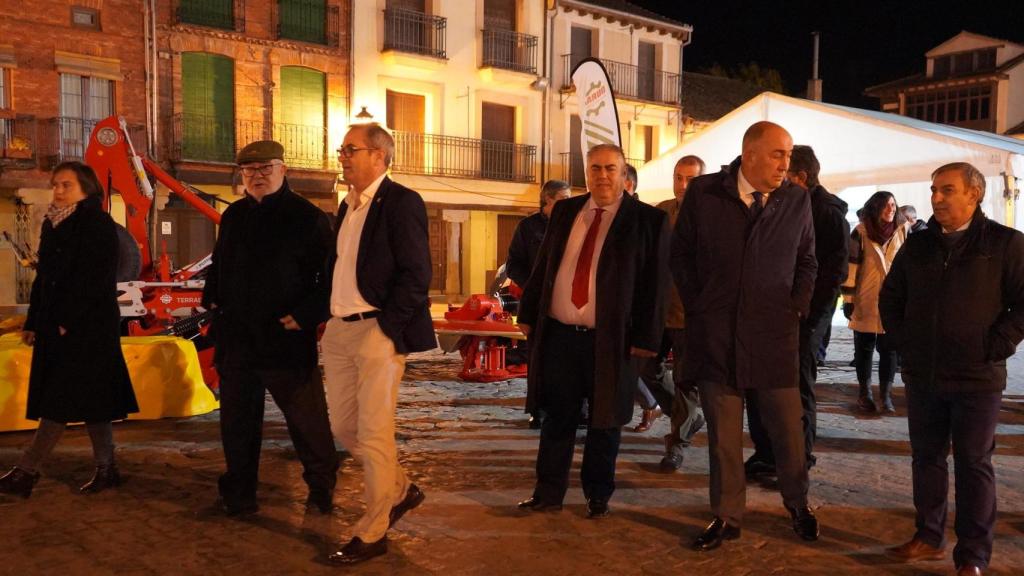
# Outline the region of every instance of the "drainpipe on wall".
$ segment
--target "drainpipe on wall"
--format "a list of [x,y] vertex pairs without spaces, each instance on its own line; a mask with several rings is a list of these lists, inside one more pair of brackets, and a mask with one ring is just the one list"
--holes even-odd
[[[352,118],[353,103],[354,77],[354,60],[353,56],[354,42],[354,0],[348,0],[349,27],[348,36],[348,84],[346,88],[346,114],[344,122],[346,129]],[[382,125],[387,123],[385,121]]]
[[679,71],[679,86],[678,90],[679,106],[679,113],[677,119],[677,130],[678,132],[677,143],[682,141],[685,135],[685,130],[682,115],[683,81],[684,59],[684,51],[685,47],[692,43],[692,31],[687,31],[686,40],[680,44]]
[[542,112],[541,149],[540,158],[541,164],[540,179],[541,185],[547,181],[550,164],[550,136],[550,113],[549,102],[553,80],[550,76],[552,68],[550,61],[552,27],[554,18],[557,13],[555,9],[547,10],[549,0],[540,0],[545,4],[544,21],[544,33],[542,47],[542,63],[541,78],[547,78],[547,84],[543,90],[542,103]]

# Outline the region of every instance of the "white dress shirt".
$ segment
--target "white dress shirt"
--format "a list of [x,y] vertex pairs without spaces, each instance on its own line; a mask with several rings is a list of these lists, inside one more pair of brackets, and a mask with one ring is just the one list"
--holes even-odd
[[611,205],[603,206],[602,220],[596,237],[590,272],[588,302],[580,309],[572,301],[572,285],[581,250],[590,225],[593,221],[598,207],[592,197],[579,212],[573,224],[555,280],[549,314],[553,318],[565,324],[585,326],[592,328],[596,326],[596,281],[598,265],[604,242],[611,224],[622,202],[622,194]]
[[[737,184],[741,201],[749,208],[751,207],[754,201],[753,193],[758,191],[749,182],[743,173],[742,167],[741,165],[738,173]],[[770,191],[759,191],[763,193],[762,203],[762,207],[766,206]]]
[[[352,190],[344,201],[349,205],[338,234],[336,247],[337,257],[333,272],[330,306],[332,317],[345,317],[353,314],[377,310],[365,300],[358,289],[356,267],[360,241],[367,214],[378,190],[386,174],[382,174],[364,190],[360,192]],[[357,197],[360,201],[358,207],[354,207]]]

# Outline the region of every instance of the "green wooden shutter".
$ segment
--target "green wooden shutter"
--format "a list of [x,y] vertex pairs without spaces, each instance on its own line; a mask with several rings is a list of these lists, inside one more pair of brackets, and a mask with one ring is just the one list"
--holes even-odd
[[325,0],[279,0],[279,13],[280,37],[285,38],[320,44],[326,44],[326,32],[325,27],[327,18]]
[[178,8],[178,20],[181,22],[232,30],[235,28],[233,11],[234,0],[180,0]]
[[219,55],[186,51],[182,56],[182,94],[183,102],[182,125],[182,159],[233,162],[235,154],[234,81],[234,64],[232,59]]
[[316,70],[302,67],[281,67],[281,108],[280,121],[275,127],[275,139],[282,143],[285,149],[285,162],[290,165],[311,168],[324,168],[327,157],[325,148],[326,138],[325,129],[326,113],[326,74]]

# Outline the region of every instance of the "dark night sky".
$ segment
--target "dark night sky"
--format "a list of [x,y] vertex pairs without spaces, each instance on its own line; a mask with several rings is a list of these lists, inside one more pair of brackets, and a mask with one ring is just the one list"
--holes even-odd
[[803,95],[811,70],[813,47],[811,31],[821,31],[820,73],[825,101],[873,109],[877,109],[878,101],[860,94],[866,87],[924,71],[924,53],[963,30],[1017,42],[1024,43],[1024,0],[986,0],[964,1],[942,0],[893,1],[875,0],[762,1],[718,0],[629,0],[633,3],[694,26],[694,42],[684,50],[684,70],[701,71],[716,62],[728,68],[751,61],[780,70],[789,95]]

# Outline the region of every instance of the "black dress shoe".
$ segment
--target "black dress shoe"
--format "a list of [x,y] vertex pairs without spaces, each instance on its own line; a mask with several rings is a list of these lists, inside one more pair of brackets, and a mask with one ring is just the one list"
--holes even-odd
[[87,494],[97,493],[106,489],[116,487],[121,484],[121,477],[118,469],[115,464],[108,466],[97,466],[91,480],[79,488],[80,493]]
[[603,500],[594,498],[587,501],[587,518],[592,519],[598,519],[607,517],[610,513],[610,511],[607,500]]
[[542,418],[539,416],[530,415],[528,422],[529,428],[534,430],[538,430],[542,428],[543,422]]
[[219,507],[224,514],[230,517],[243,517],[252,515],[258,512],[259,508],[258,504],[254,501],[241,501],[237,502],[224,500],[219,501]]
[[0,478],[0,493],[15,495],[26,499],[30,497],[32,491],[40,476],[39,472],[31,473],[26,471],[18,467],[14,467],[6,474]]
[[389,528],[393,527],[402,516],[409,511],[415,508],[423,502],[425,498],[425,494],[414,484],[410,484],[408,488],[405,496],[401,502],[393,506],[389,514]]
[[816,541],[819,537],[819,527],[817,519],[811,510],[807,506],[789,510],[793,523],[793,528],[796,534],[806,541]]
[[315,489],[310,491],[306,501],[307,508],[313,508],[323,514],[330,514],[333,510],[333,496],[331,492],[326,490]]
[[741,534],[741,528],[726,524],[724,520],[719,517],[716,517],[694,541],[692,547],[695,551],[710,551],[719,547],[724,540],[734,540],[739,538]]
[[385,536],[379,540],[370,544],[365,543],[358,537],[353,537],[344,547],[328,556],[327,561],[333,564],[348,565],[359,563],[384,554],[387,552],[387,537]]
[[745,476],[749,479],[755,479],[767,476],[776,476],[777,472],[775,464],[751,457],[744,464]]
[[562,503],[548,502],[535,497],[531,497],[516,504],[518,508],[535,512],[560,511],[562,508]]

